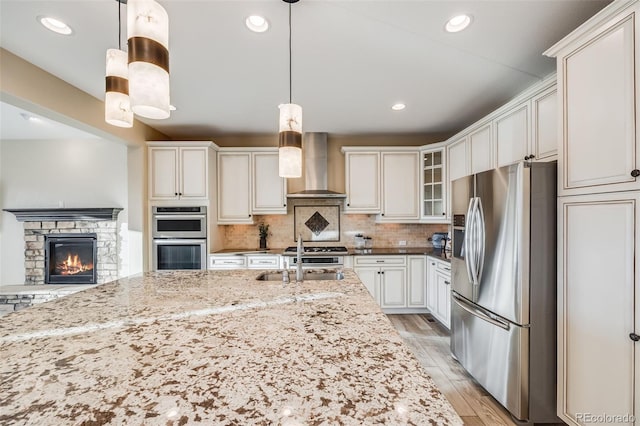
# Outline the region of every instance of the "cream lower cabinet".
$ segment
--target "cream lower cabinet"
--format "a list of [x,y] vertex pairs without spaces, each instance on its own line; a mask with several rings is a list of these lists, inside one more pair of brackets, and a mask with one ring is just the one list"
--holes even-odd
[[275,254],[210,254],[208,257],[208,269],[215,270],[244,269],[268,270],[281,269],[282,267],[282,256]]
[[426,267],[427,264],[425,256],[421,255],[411,256],[407,256],[408,271],[407,280],[407,307],[426,308],[427,304]]
[[426,276],[425,256],[417,255],[406,256],[402,255],[376,256],[368,256],[354,256],[354,270],[360,279],[383,310],[388,313],[415,313],[426,312]]
[[450,328],[451,294],[451,268],[449,263],[433,257],[427,256],[427,307],[432,315],[437,320],[448,329]]
[[[567,424],[576,425],[595,422],[587,420],[584,415],[638,416],[633,407],[640,407],[640,381],[636,379],[640,366],[637,351],[639,343],[635,334],[640,334],[640,285],[637,255],[640,251],[640,194],[636,192],[615,193],[564,197],[559,198],[558,221],[559,253],[558,278],[558,414]],[[596,420],[597,424],[637,424],[618,420],[600,421]]]

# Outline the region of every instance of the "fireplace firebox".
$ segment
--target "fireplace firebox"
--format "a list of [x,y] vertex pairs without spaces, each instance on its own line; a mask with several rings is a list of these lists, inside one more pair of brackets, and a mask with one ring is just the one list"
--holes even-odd
[[96,269],[97,259],[97,234],[90,234],[58,234],[45,236],[45,283],[50,284],[93,284],[97,283],[97,273]]

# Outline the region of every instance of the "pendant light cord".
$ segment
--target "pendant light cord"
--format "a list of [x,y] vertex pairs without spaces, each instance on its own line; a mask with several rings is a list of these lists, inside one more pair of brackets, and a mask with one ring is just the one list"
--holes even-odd
[[118,46],[119,50],[122,50],[121,45],[121,3],[122,2],[118,1],[118,27],[119,25],[118,34]]
[[292,51],[291,30],[291,3],[289,3],[289,102],[291,105],[292,101]]

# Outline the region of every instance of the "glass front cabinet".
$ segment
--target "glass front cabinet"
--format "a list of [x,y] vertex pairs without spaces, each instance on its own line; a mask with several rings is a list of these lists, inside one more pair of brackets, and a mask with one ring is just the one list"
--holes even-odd
[[446,183],[445,156],[446,150],[442,147],[421,151],[422,157],[422,221],[432,223],[448,223],[446,211],[447,205],[447,187]]

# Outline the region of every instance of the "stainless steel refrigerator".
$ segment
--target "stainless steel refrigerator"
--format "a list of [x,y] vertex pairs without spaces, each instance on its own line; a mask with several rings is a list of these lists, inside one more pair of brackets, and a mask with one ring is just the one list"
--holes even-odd
[[460,364],[498,401],[518,420],[541,423],[559,422],[556,410],[556,162],[530,164],[522,162],[456,180],[452,184],[453,239],[452,274],[451,351]]

